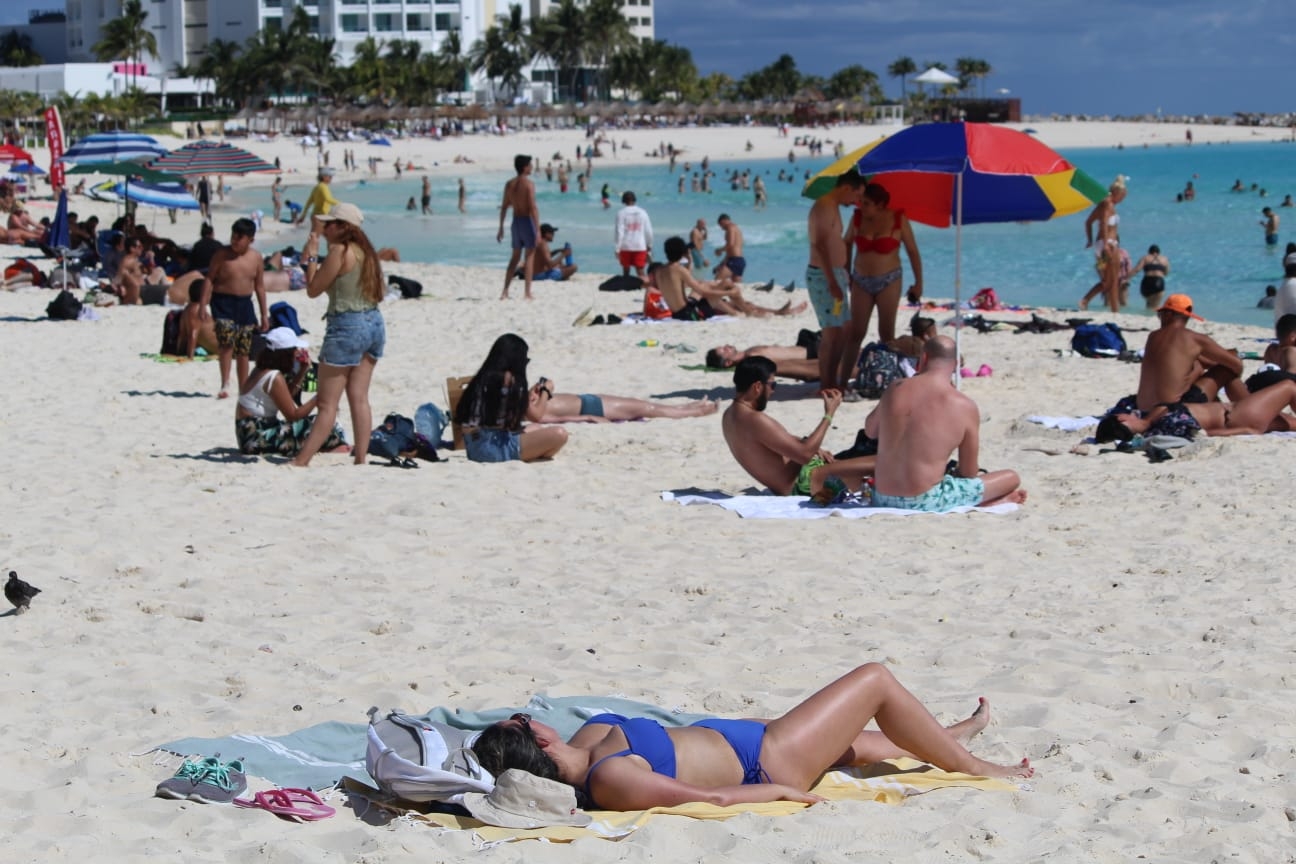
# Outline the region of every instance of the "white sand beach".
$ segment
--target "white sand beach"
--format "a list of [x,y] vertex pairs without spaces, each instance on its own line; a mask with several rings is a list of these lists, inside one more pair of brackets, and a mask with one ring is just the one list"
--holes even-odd
[[[217,401],[217,363],[160,363],[140,356],[160,346],[161,309],[108,307],[97,322],[42,321],[53,291],[0,291],[0,359],[6,372],[4,566],[43,590],[25,616],[0,615],[0,698],[9,744],[8,861],[369,862],[410,860],[755,862],[876,860],[1293,861],[1296,690],[1291,685],[1296,582],[1284,561],[1294,440],[1277,437],[1204,439],[1159,465],[1133,454],[1068,451],[1083,437],[1027,423],[1028,415],[1092,415],[1136,387],[1137,365],[1064,355],[1071,335],[964,334],[966,365],[994,371],[964,384],[982,408],[982,466],[1017,468],[1031,499],[1015,513],[801,521],[743,520],[718,508],[661,502],[663,489],[744,490],[753,484],[726,452],[717,417],[569,427],[571,441],[551,464],[472,465],[460,452],[416,470],[351,466],[348,456],[321,454],[308,471],[237,454],[230,401]],[[989,698],[995,718],[972,750],[998,762],[1029,756],[1039,773],[1021,792],[940,790],[897,806],[822,803],[794,816],[708,822],[661,816],[621,843],[586,839],[571,847],[524,841],[478,852],[469,833],[363,821],[334,794],[335,818],[302,826],[260,812],[152,798],[179,762],[139,753],[178,737],[287,732],[325,721],[363,722],[369,706],[490,708],[523,703],[530,694],[618,694],[668,707],[733,716],[775,716],[841,672],[882,660],[947,723]],[[383,304],[389,339],[370,392],[375,418],[444,400],[445,377],[473,373],[496,335],[514,331],[530,342],[531,374],[548,376],[560,390],[658,398],[731,398],[731,376],[685,370],[711,345],[790,343],[814,318],[572,328],[582,309],[623,314],[639,308],[639,294],[599,294],[600,274],[580,272],[570,284],[537,284],[537,301],[497,302],[502,260],[477,269],[401,263],[386,270],[422,280],[424,298]],[[777,156],[790,146],[771,129],[617,131],[637,161],[661,139],[714,159]],[[568,150],[584,136],[573,131],[396,144],[395,155],[446,160],[465,151],[481,171],[506,171],[514,152]],[[1182,125],[1035,123],[1041,139],[1055,147],[1182,144]],[[768,410],[795,433],[811,429],[823,412],[811,386],[782,385]],[[1196,125],[1195,142],[1288,138],[1286,130]],[[1262,328],[1194,322],[1226,347],[1259,351]],[[316,163],[293,142],[240,144],[307,175]],[[849,447],[872,403],[842,405],[826,445]],[[318,347],[325,302],[288,298]],[[1149,316],[1092,314],[1126,327],[1131,349],[1141,347]],[[197,237],[197,215],[182,214],[178,226],[156,225],[184,243]],[[71,209],[110,217],[113,207],[75,199]],[[221,234],[238,214],[215,208]]]

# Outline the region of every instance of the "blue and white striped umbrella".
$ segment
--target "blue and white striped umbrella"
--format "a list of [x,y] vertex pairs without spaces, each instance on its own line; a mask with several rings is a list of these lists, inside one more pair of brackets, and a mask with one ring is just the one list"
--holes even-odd
[[78,163],[148,161],[167,153],[166,149],[150,136],[134,133],[115,131],[111,132],[91,134],[79,140],[65,152],[60,161]]
[[168,209],[195,210],[200,209],[198,202],[190,192],[181,183],[155,184],[135,181],[130,183],[117,183],[109,190],[112,194],[140,204]]

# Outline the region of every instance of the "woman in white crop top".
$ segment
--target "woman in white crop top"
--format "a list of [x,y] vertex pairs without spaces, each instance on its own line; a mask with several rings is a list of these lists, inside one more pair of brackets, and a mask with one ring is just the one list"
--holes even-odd
[[[249,455],[274,454],[291,457],[297,454],[313,427],[316,399],[312,398],[299,406],[294,400],[292,387],[300,385],[300,380],[290,383],[297,349],[306,347],[306,343],[288,327],[280,327],[270,331],[265,335],[266,345],[240,390],[236,411],[236,435],[240,451]],[[349,451],[340,427],[335,424],[322,449]]]

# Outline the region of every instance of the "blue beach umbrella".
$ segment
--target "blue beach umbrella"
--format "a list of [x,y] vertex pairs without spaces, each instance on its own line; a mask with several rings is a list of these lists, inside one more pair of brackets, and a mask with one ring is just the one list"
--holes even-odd
[[101,162],[145,162],[166,154],[167,150],[152,137],[136,133],[112,132],[91,134],[80,139],[65,152],[60,161],[79,164]]
[[70,246],[70,228],[68,222],[68,205],[67,190],[63,189],[60,194],[54,215],[50,224],[46,245],[60,251]]
[[147,183],[137,182],[115,184],[109,191],[116,195],[139,204],[169,209],[190,210],[200,210],[200,205],[191,193],[181,183]]

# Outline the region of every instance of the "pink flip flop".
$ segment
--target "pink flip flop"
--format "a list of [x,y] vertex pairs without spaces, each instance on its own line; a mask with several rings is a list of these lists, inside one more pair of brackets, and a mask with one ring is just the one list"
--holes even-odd
[[978,370],[975,377],[990,377],[993,373],[993,368],[986,364],[983,364]]
[[245,799],[235,799],[233,803],[240,807],[256,809],[262,809],[287,819],[305,821],[317,821],[335,815],[335,809],[324,803],[316,793],[309,789],[281,788],[256,793],[251,800]]

